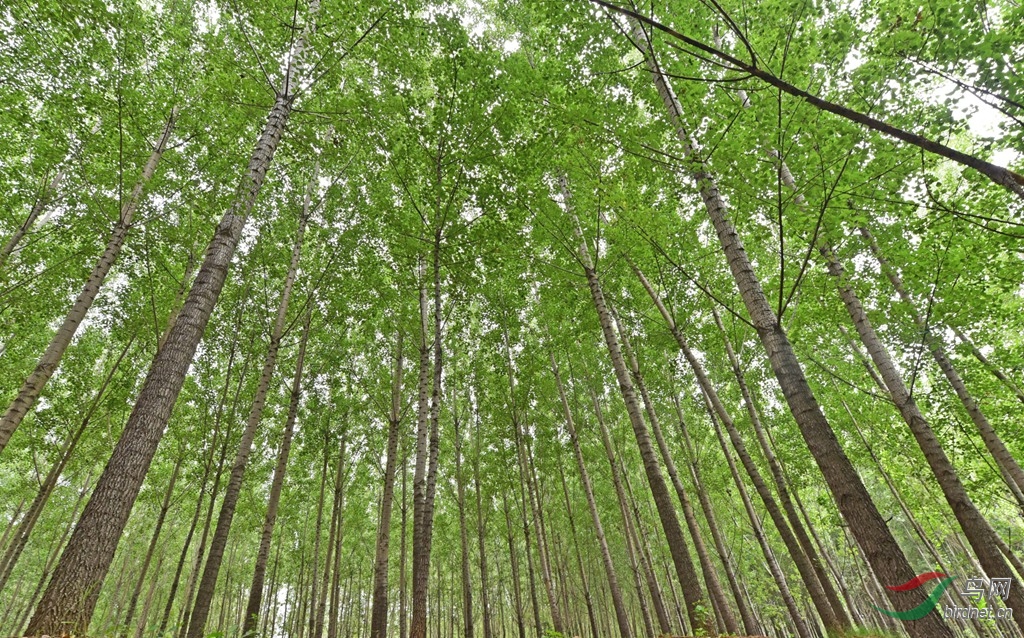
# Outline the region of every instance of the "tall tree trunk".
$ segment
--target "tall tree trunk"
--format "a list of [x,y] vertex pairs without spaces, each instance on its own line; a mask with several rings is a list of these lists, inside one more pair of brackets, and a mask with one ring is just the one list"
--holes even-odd
[[540,498],[539,486],[534,473],[535,467],[529,442],[522,431],[518,420],[516,425],[521,458],[521,469],[525,486],[526,494],[535,524],[535,534],[542,581],[547,598],[554,631],[564,633],[564,625],[552,574],[551,562],[548,545],[546,539],[543,507]]
[[[341,601],[340,586],[341,558],[341,550],[343,545],[344,531],[344,491],[341,483],[336,495],[337,499],[336,503],[337,521],[336,534],[333,540],[333,565],[331,569],[330,604],[328,612],[328,627],[327,632],[328,638],[338,638],[338,624]],[[347,425],[344,423],[340,441],[338,464],[344,478],[344,463],[346,456],[346,433],[344,429]]]
[[[712,315],[724,341],[731,368],[739,386],[745,407],[750,418],[761,449],[768,463],[781,504],[794,536],[807,558],[820,586],[825,599],[836,617],[838,627],[850,627],[850,621],[816,550],[800,520],[792,501],[782,466],[769,444],[758,410],[741,369],[736,355],[717,310],[712,306]],[[815,604],[817,608],[821,602],[820,598]]]
[[1010,453],[1002,439],[996,432],[976,401],[968,390],[962,378],[948,357],[942,340],[933,333],[924,317],[918,312],[913,300],[905,288],[897,272],[882,255],[876,240],[866,227],[861,227],[860,232],[869,245],[872,252],[902,301],[908,308],[934,359],[978,430],[987,449],[993,458],[1017,502],[1020,509],[1024,512],[1024,471]]
[[130,630],[136,607],[144,585],[146,576],[158,543],[170,504],[174,489],[184,457],[184,451],[177,458],[161,504],[155,524],[153,533],[134,588],[128,603],[126,616],[123,622],[122,637],[126,638]]
[[[703,482],[697,460],[689,451],[689,445],[688,450],[689,465],[699,501],[715,546],[724,568],[727,580],[738,608],[745,631],[748,635],[755,635],[761,632],[759,624],[746,601],[746,597],[742,594],[727,548],[716,519],[710,498]],[[685,427],[680,406],[677,398],[673,397],[679,423],[681,428]]]
[[281,495],[302,391],[301,382],[312,314],[307,310],[303,332],[297,357],[296,368],[292,384],[289,409],[274,471],[259,546],[254,565],[254,572],[245,612],[242,631],[243,638],[255,635],[262,604],[266,568],[273,532],[276,522]]
[[[171,415],[175,403],[224,283],[243,228],[259,193],[290,114],[298,83],[297,76],[319,7],[319,0],[311,0],[306,27],[296,40],[284,75],[283,90],[279,91],[233,203],[220,222],[183,308],[162,349],[158,351],[121,436],[71,537],[28,627],[28,634],[59,633],[66,630],[84,635],[94,611],[101,588],[134,503]],[[200,626],[205,625],[208,599],[192,620]],[[212,593],[213,584],[207,580],[205,593]],[[188,638],[198,638],[201,627]],[[219,555],[213,563],[219,565]]]
[[480,476],[480,451],[481,437],[479,429],[479,415],[474,411],[474,437],[475,453],[473,463],[473,477],[476,502],[479,563],[481,578],[481,607],[483,630],[483,638],[493,638],[486,549],[486,525],[483,513]]
[[420,285],[419,290],[420,330],[416,449],[414,476],[414,508],[412,566],[412,615],[410,627],[410,638],[426,638],[427,632],[426,610],[429,573],[429,561],[424,562],[426,535],[425,513],[429,449],[428,442],[431,425],[428,395],[430,380],[430,351],[425,262],[421,259],[419,266]]
[[[754,509],[745,485],[740,475],[721,428],[716,414],[705,396],[704,401],[717,438],[726,460],[734,483],[739,493],[756,539],[761,549],[770,573],[778,588],[782,599],[788,611],[797,635],[803,638],[810,638],[811,634],[806,622],[792,594],[784,574],[769,544],[760,519]],[[680,425],[686,442],[688,455],[691,459],[696,458],[685,423],[681,420]]]
[[[174,635],[180,638],[184,638],[191,612],[195,585],[204,556],[215,506],[220,489],[222,477],[241,393],[247,375],[249,360],[246,356],[243,360],[242,368],[231,404],[228,419],[228,426],[222,441],[200,539],[188,578],[180,612],[180,621]],[[214,436],[208,460],[208,468],[204,476],[202,489],[196,506],[198,514],[206,487],[206,481],[216,445],[217,437],[221,432],[225,404],[230,387],[232,371],[238,343],[237,338],[232,340],[225,377],[224,386],[215,416]],[[190,533],[182,550],[177,571],[161,624],[161,633],[166,626],[172,607],[180,575],[192,537]],[[242,314],[240,305],[236,320],[241,320]],[[195,520],[190,530],[194,531]]]
[[402,448],[402,486],[400,547],[399,572],[399,638],[406,638],[408,617],[407,610],[407,577],[408,573],[407,564],[407,486],[408,454],[405,441],[403,437]]
[[[689,497],[680,479],[670,451],[661,429],[659,420],[639,367],[639,362],[623,329],[616,312],[610,306],[610,310],[620,337],[624,356],[629,365],[633,380],[639,392],[653,433],[666,469],[683,509],[685,522],[692,538],[710,596],[716,608],[716,614],[724,626],[724,632],[732,634],[739,634],[739,627],[730,609],[715,568],[707,549]],[[661,631],[666,634],[669,630],[663,626]]]
[[[1005,601],[1010,608],[1024,608],[1024,596],[1019,582],[1000,551],[996,535],[968,495],[955,470],[903,381],[888,352],[877,335],[860,301],[847,279],[843,268],[830,248],[823,246],[820,251],[828,264],[829,273],[836,279],[841,297],[862,341],[879,372],[900,415],[908,425],[950,507],[984,570],[989,578],[1008,578],[1018,586],[1012,587]],[[1024,632],[1024,614],[1015,620]]]
[[634,265],[633,270],[658,308],[670,331],[695,375],[701,390],[722,423],[745,470],[767,510],[802,578],[818,613],[828,631],[840,631],[849,625],[838,618],[818,578],[816,571],[789,526],[780,508],[749,453],[739,432],[702,365],[690,348],[684,336],[658,295],[641,271]]
[[327,477],[329,469],[329,437],[325,432],[324,443],[324,453],[321,471],[321,477],[314,536],[314,548],[310,579],[310,592],[304,606],[308,608],[308,629],[310,636],[314,636],[317,616],[316,612],[318,597],[318,578],[323,514]]
[[637,532],[640,555],[645,571],[645,575],[655,608],[656,613],[664,616],[664,624],[670,628],[662,634],[672,634],[671,621],[663,591],[658,582],[653,555],[650,546],[650,537],[644,525],[644,519],[634,492],[628,473],[620,462],[620,469],[623,475],[626,492],[632,509],[633,517]]
[[460,430],[460,420],[457,411],[454,417],[454,440],[456,485],[459,514],[460,545],[463,625],[464,638],[473,638],[474,633],[473,620],[474,611],[472,597],[472,585],[470,563],[470,553],[466,518],[465,483],[462,473],[462,434]]
[[[179,638],[184,638],[188,628],[197,581],[200,576],[213,519],[213,514],[221,486],[221,481],[228,456],[228,447],[232,436],[236,410],[248,368],[248,358],[243,362],[243,366],[232,402],[232,407],[229,419],[229,426],[222,443],[211,493],[205,516],[200,540],[186,586],[181,613],[181,617],[176,634]],[[230,380],[230,374],[228,374],[225,389]]]
[[36,401],[47,382],[56,370],[65,352],[96,297],[108,273],[117,259],[131,226],[132,218],[140,200],[143,188],[152,177],[170,139],[179,108],[174,106],[166,122],[162,133],[129,197],[120,210],[120,214],[103,253],[95,265],[78,297],[33,370],[23,383],[18,393],[0,420],[0,453],[5,448],[14,432]]
[[91,421],[107,388],[134,342],[134,335],[125,345],[94,397],[77,429],[64,443],[59,458],[49,471],[25,515],[18,524],[10,543],[0,561],[0,591],[2,591],[15,567],[44,508],[54,490],[63,471],[71,457],[82,435]]
[[145,632],[147,627],[147,622],[154,598],[157,587],[160,583],[162,574],[161,569],[165,556],[162,551],[158,557],[155,569],[156,573],[152,579],[143,602],[142,612],[139,615],[133,635],[133,638],[141,638]]
[[[786,333],[768,301],[731,219],[713,176],[699,158],[683,122],[683,110],[668,81],[651,52],[650,42],[639,28],[634,31],[638,36],[655,86],[666,108],[669,119],[688,159],[689,173],[702,199],[746,308],[769,357],[772,368],[803,437],[839,507],[840,514],[854,533],[873,571],[882,582],[896,584],[907,582],[916,574],[879,513],[862,481],[846,455],[812,392]],[[906,628],[913,638],[952,638],[950,629],[937,614],[930,614]],[[925,602],[926,594],[919,588],[906,592],[886,591],[890,603],[897,608],[912,607]]]
[[[624,531],[623,544],[633,578],[640,610],[641,618],[644,624],[645,634],[649,638],[654,638],[656,634],[650,609],[644,592],[640,566],[637,557],[639,550],[639,542],[627,504],[619,466],[608,429],[604,419],[598,398],[591,389],[590,393],[595,415],[598,422],[602,442],[610,468],[612,481],[615,492]],[[669,631],[662,626],[661,631],[665,634]]]
[[312,625],[312,635],[316,638],[322,638],[327,610],[328,596],[331,582],[330,577],[334,560],[334,550],[336,543],[336,538],[339,534],[340,510],[342,502],[344,468],[343,464],[344,434],[340,440],[340,447],[335,472],[333,487],[332,510],[324,568],[322,575],[319,600],[314,600],[315,610]]
[[[714,620],[699,611],[704,598],[686,542],[645,423],[637,401],[635,389],[623,358],[611,318],[604,299],[604,295],[588,248],[576,221],[580,242],[579,254],[618,383],[635,436],[647,478],[682,589],[691,628],[695,632],[702,628],[710,634],[715,632]],[[561,182],[564,202],[569,206],[567,182],[563,176]]]
[[[562,464],[558,464],[567,516],[569,523],[573,547],[575,554],[581,586],[583,593],[592,635],[592,638],[599,638],[600,632],[595,614],[593,596],[589,585],[581,551],[579,545],[578,535],[573,514],[568,488]],[[582,634],[582,627],[580,633]]]
[[502,496],[503,506],[506,522],[507,539],[509,551],[510,565],[512,574],[514,610],[516,623],[518,630],[518,638],[526,638],[522,599],[520,574],[519,569],[518,554],[515,547],[514,534],[507,497],[507,493],[503,491]]
[[585,465],[575,425],[557,364],[553,353],[549,353],[552,369],[562,406],[566,429],[573,447],[574,455],[584,490],[594,529],[600,550],[618,627],[620,638],[631,638],[635,635],[631,627],[602,523],[599,515],[591,481]]
[[[520,467],[519,480],[520,509],[526,558],[527,576],[534,622],[534,629],[540,637],[543,630],[540,614],[540,610],[536,588],[536,582],[531,545],[530,522],[529,515],[530,508],[527,503],[525,478]],[[532,522],[536,525],[536,519]]]
[[388,625],[388,573],[392,506],[394,493],[394,481],[397,464],[398,443],[400,438],[401,404],[403,361],[402,347],[403,335],[397,332],[395,362],[392,383],[391,407],[388,417],[389,423],[384,477],[374,565],[370,638],[386,638]]
[[289,305],[295,282],[307,220],[308,202],[307,209],[300,214],[288,271],[286,276],[260,378],[234,460],[204,569],[201,578],[186,634],[186,638],[202,638],[209,613],[225,548],[227,544],[248,461],[275,372],[280,345],[283,338]]

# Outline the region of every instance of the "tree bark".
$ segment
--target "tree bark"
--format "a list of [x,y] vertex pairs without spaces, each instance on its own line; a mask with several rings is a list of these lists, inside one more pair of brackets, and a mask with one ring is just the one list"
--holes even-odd
[[[307,26],[296,40],[285,74],[284,89],[278,94],[230,209],[225,213],[207,249],[206,255],[180,314],[163,347],[157,354],[111,458],[104,470],[28,626],[29,635],[60,633],[66,629],[82,635],[86,632],[97,602],[99,593],[138,493],[168,422],[187,373],[223,286],[243,228],[259,193],[291,112],[297,86],[296,77],[319,6],[319,0],[311,0]],[[199,618],[192,618],[199,625],[205,624],[207,610],[199,609]],[[207,579],[206,590],[212,593],[213,583]],[[188,638],[197,638],[199,630]]]
[[398,444],[400,436],[402,372],[403,372],[402,333],[398,331],[396,339],[395,367],[393,372],[391,406],[388,418],[389,427],[380,514],[377,537],[374,567],[370,634],[370,638],[386,638],[388,622],[388,572],[392,507],[394,494],[394,482],[397,463]]
[[248,461],[276,368],[279,350],[284,334],[286,318],[298,268],[307,219],[308,203],[307,208],[300,216],[289,267],[284,284],[258,385],[234,460],[204,569],[198,587],[198,591],[186,634],[186,638],[202,638],[209,613],[225,548],[227,544]]
[[[670,122],[690,162],[688,171],[700,194],[746,308],[769,357],[772,368],[791,412],[811,453],[820,469],[845,521],[854,533],[874,573],[885,583],[904,583],[914,577],[915,572],[876,508],[865,486],[846,455],[812,392],[786,333],[770,305],[738,235],[713,177],[699,158],[682,119],[682,108],[666,77],[651,54],[650,43],[640,30],[636,29],[655,86],[666,108]],[[930,614],[906,628],[913,638],[952,638],[950,629],[937,614]],[[908,592],[886,591],[890,603],[897,608],[913,607],[924,602],[927,595],[919,588]]]
[[176,105],[171,111],[160,137],[131,192],[129,197],[120,210],[120,214],[103,253],[92,270],[82,290],[30,375],[26,378],[16,396],[0,420],[0,453],[5,448],[15,431],[36,401],[46,384],[57,368],[65,352],[96,297],[107,275],[117,259],[131,226],[132,219],[141,197],[143,188],[152,177],[170,139],[179,110]]
[[958,397],[978,431],[987,449],[995,461],[1003,477],[1018,503],[1018,507],[1024,512],[1024,471],[1010,453],[1002,439],[996,432],[976,401],[968,390],[962,378],[950,360],[941,339],[933,333],[924,317],[919,313],[897,272],[882,255],[876,240],[866,227],[860,227],[860,233],[868,243],[873,254],[902,301],[907,306],[935,361]]
[[242,631],[243,638],[256,635],[264,588],[264,582],[271,541],[276,521],[298,410],[302,392],[301,383],[311,320],[311,313],[307,310],[304,328],[297,357],[296,368],[292,384],[289,408],[271,484],[267,507],[265,514],[260,542],[254,565],[254,573],[246,607]]
[[557,364],[553,353],[549,353],[553,374],[555,378],[563,411],[566,429],[573,447],[574,455],[587,501],[593,526],[600,550],[618,627],[620,638],[630,638],[634,636],[624,602],[602,523],[598,511],[589,474],[586,468],[577,433]]
[[127,638],[135,612],[136,607],[144,585],[146,576],[158,543],[170,504],[174,489],[185,454],[181,453],[176,461],[162,501],[154,527],[154,530],[133,591],[128,603],[127,614],[123,623],[122,637]]
[[[1011,587],[1005,603],[1011,608],[1024,608],[1024,596],[1019,582],[1000,551],[996,535],[968,495],[955,470],[903,381],[888,352],[877,335],[860,301],[847,279],[842,265],[838,261],[830,247],[822,246],[820,252],[827,261],[829,273],[836,279],[840,295],[863,343],[880,374],[899,413],[909,427],[950,507],[984,570],[989,578],[1010,578],[1017,587]],[[1024,632],[1024,614],[1015,620]]]

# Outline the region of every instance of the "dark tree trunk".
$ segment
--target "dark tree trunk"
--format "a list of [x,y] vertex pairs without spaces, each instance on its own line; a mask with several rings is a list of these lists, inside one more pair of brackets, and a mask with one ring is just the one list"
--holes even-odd
[[311,318],[307,310],[304,328],[300,343],[295,372],[292,384],[289,408],[273,475],[259,546],[254,565],[254,574],[248,597],[243,623],[242,634],[243,638],[254,636],[257,632],[257,623],[261,610],[266,568],[273,532],[276,522],[297,415],[302,392],[301,383]]
[[[121,436],[71,537],[28,627],[28,634],[86,633],[103,583],[137,496],[167,425],[189,368],[223,286],[244,226],[263,184],[292,108],[297,71],[319,7],[319,0],[312,0],[306,29],[296,40],[285,76],[284,90],[279,92],[249,162],[248,168],[231,206],[220,222],[181,312],[162,349],[158,351]],[[201,607],[199,617],[193,619],[200,626],[205,624],[206,611]],[[207,581],[204,595],[212,594],[213,583]],[[197,638],[201,628],[189,638]]]
[[402,333],[398,332],[396,339],[396,350],[392,386],[391,408],[388,417],[389,424],[383,486],[374,565],[370,638],[385,638],[387,634],[388,600],[388,572],[392,507],[394,494],[394,481],[397,464],[398,443],[400,438],[402,371],[403,373]]

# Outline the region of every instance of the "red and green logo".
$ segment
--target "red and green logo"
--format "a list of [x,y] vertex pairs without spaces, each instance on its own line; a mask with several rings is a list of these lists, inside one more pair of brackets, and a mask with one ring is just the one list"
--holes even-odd
[[903,584],[894,586],[887,586],[889,590],[900,592],[915,590],[930,580],[941,579],[938,585],[921,604],[911,609],[903,611],[896,611],[884,609],[873,605],[875,609],[891,617],[901,620],[917,620],[923,617],[936,607],[941,596],[954,579],[941,572],[928,572],[917,576]]

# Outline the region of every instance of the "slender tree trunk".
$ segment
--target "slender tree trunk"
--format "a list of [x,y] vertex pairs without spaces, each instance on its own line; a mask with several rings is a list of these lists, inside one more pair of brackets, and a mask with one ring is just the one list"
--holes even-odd
[[15,567],[44,508],[54,490],[63,471],[75,450],[82,435],[90,423],[107,388],[134,342],[134,335],[125,345],[97,392],[78,427],[72,435],[65,441],[58,460],[50,469],[28,510],[19,523],[9,545],[0,561],[0,591],[2,591]]
[[397,464],[398,443],[400,437],[402,373],[403,369],[402,341],[403,337],[400,331],[396,338],[395,366],[393,371],[391,408],[388,417],[389,423],[383,491],[381,499],[380,519],[377,534],[373,581],[370,638],[385,638],[388,632],[388,573],[392,506],[394,493],[394,481]]
[[[795,601],[783,572],[769,544],[760,519],[755,511],[720,426],[716,414],[705,396],[704,398],[707,410],[734,482],[739,493],[756,538],[760,546],[770,573],[779,589],[780,595],[788,611],[797,635],[803,638],[810,638],[811,634],[802,614]],[[684,421],[680,423],[687,446],[688,455],[692,460],[695,456]]]
[[460,547],[462,592],[463,630],[465,638],[473,638],[474,633],[473,620],[474,608],[473,608],[469,545],[466,516],[465,489],[465,483],[462,473],[462,440],[459,415],[455,413],[454,418],[454,440],[456,485],[459,514]]
[[[207,508],[200,540],[186,586],[181,613],[181,618],[176,634],[180,638],[184,638],[188,627],[197,580],[201,572],[212,522],[214,509],[220,489],[223,472],[228,453],[228,446],[231,439],[233,422],[248,366],[248,359],[243,364],[243,369],[240,375],[233,401],[229,423],[229,427],[222,443],[210,498]],[[229,373],[226,387],[230,379]]]
[[325,434],[324,441],[324,454],[321,472],[321,477],[314,536],[314,543],[313,560],[310,579],[310,594],[305,606],[309,609],[309,633],[312,637],[316,634],[315,625],[316,627],[318,592],[317,587],[318,579],[321,538],[324,504],[327,476],[329,469],[329,437]]
[[526,558],[527,575],[534,621],[534,628],[539,637],[543,630],[540,615],[540,610],[536,588],[536,583],[530,539],[531,539],[530,529],[529,510],[526,493],[525,479],[520,466],[519,483],[520,508]]
[[162,551],[158,558],[157,563],[155,568],[156,574],[151,580],[150,585],[145,596],[142,610],[138,618],[135,629],[133,634],[133,638],[141,638],[145,632],[149,615],[155,595],[156,589],[160,582],[162,573],[161,570],[165,556]]
[[[181,619],[175,633],[179,638],[183,638],[187,630],[193,599],[194,588],[204,555],[215,505],[219,493],[224,466],[242,389],[248,369],[249,360],[245,357],[232,401],[228,418],[228,428],[224,434],[214,477],[209,503],[207,507],[199,545],[188,577],[180,615]],[[174,581],[161,624],[161,634],[169,619],[182,568],[184,564],[195,527],[213,458],[217,438],[220,433],[224,415],[224,409],[231,383],[231,375],[238,346],[236,337],[231,343],[223,390],[216,412],[214,434],[200,495],[196,507],[196,515],[182,551]],[[236,332],[242,316],[241,306],[236,316]]]
[[702,392],[707,398],[727,432],[739,459],[767,510],[802,578],[818,613],[828,631],[839,631],[848,625],[837,617],[829,599],[826,595],[813,566],[791,530],[771,492],[746,448],[742,438],[702,365],[691,350],[684,336],[658,295],[641,271],[633,265],[633,270],[658,308],[696,377]]
[[[562,464],[558,464],[567,516],[569,521],[572,543],[575,554],[579,576],[584,598],[591,630],[592,638],[600,638],[600,632],[595,614],[593,597],[589,586],[581,552],[567,484]],[[582,626],[579,631],[582,635]]]
[[184,457],[183,452],[176,461],[159,510],[153,533],[134,588],[128,604],[126,617],[123,623],[122,636],[126,638],[130,630],[136,607],[143,588],[148,570],[157,546],[170,504],[174,489]]
[[[54,565],[57,561],[61,551],[72,532],[79,510],[82,506],[92,478],[90,473],[87,478],[75,501],[73,508],[60,537],[53,543],[51,548],[47,553],[45,564],[36,587],[29,599],[27,604],[15,624],[15,629],[19,629],[24,626],[30,611],[36,604],[37,600],[51,576]],[[27,629],[23,632],[16,631],[14,635],[33,635],[31,631]]]
[[[710,597],[716,608],[716,614],[723,625],[726,633],[739,634],[739,627],[730,609],[715,568],[707,550],[689,497],[680,479],[670,451],[663,435],[657,415],[640,371],[638,360],[622,327],[616,312],[610,306],[610,310],[620,337],[624,356],[630,368],[634,382],[639,392],[653,433],[666,469],[683,509],[684,517],[698,557]],[[668,632],[666,616],[662,629],[663,634]]]
[[[651,442],[648,430],[637,402],[635,389],[626,367],[599,280],[577,222],[577,229],[580,236],[580,257],[615,373],[637,443],[648,481],[682,589],[690,624],[695,632],[701,627],[710,634],[715,631],[714,620],[698,611],[704,598],[687,545],[655,452]],[[563,176],[562,192],[568,206],[568,190]]]
[[[717,310],[712,306],[713,318],[724,340],[726,350],[734,376],[737,380],[746,409],[762,451],[767,461],[785,514],[796,540],[806,556],[821,588],[822,594],[835,615],[838,627],[850,627],[850,621],[821,561],[793,505],[782,466],[769,444],[761,421],[759,412],[748,387],[743,373]],[[820,598],[815,604],[817,609],[820,602]]]
[[503,506],[506,522],[507,538],[513,586],[513,600],[516,624],[518,629],[518,638],[526,638],[522,599],[520,574],[519,571],[518,554],[515,547],[513,527],[506,492],[502,491],[502,496]]
[[206,562],[199,585],[186,636],[190,638],[202,638],[209,613],[225,548],[227,544],[248,461],[276,368],[278,355],[284,332],[287,314],[297,272],[307,220],[308,202],[307,207],[300,216],[289,267],[285,280],[256,393],[252,402],[245,427],[235,457]]
[[[333,565],[331,569],[330,604],[328,615],[328,625],[327,634],[328,638],[337,638],[341,599],[340,589],[341,553],[344,536],[344,490],[339,486],[337,493],[337,520],[336,535],[333,542]],[[344,477],[344,463],[346,451],[346,434],[343,428],[340,443],[338,464]]]
[[263,598],[265,573],[273,532],[276,522],[281,495],[302,391],[301,382],[311,319],[309,311],[307,311],[303,333],[301,338],[294,377],[292,384],[289,408],[272,481],[259,547],[254,566],[254,573],[246,607],[242,631],[243,638],[255,635]]
[[620,638],[633,638],[634,634],[632,630],[601,520],[598,511],[589,474],[586,469],[576,429],[555,358],[553,353],[549,353],[554,377],[558,389],[567,431],[573,447],[574,455],[587,501],[593,526],[600,550],[618,627]]
[[[231,207],[224,215],[207,249],[206,256],[182,310],[162,349],[158,351],[120,438],[75,529],[28,627],[28,634],[59,633],[66,630],[82,634],[87,631],[101,588],[134,503],[171,415],[175,403],[224,283],[243,228],[259,193],[290,114],[298,83],[297,76],[319,7],[319,0],[311,0],[306,27],[296,40],[284,75],[283,90],[279,91]],[[198,638],[206,619],[213,582],[204,578],[203,603],[193,614],[193,623],[200,627],[188,638]],[[207,565],[219,566],[219,556]]]
[[[668,81],[651,53],[650,43],[640,29],[636,29],[652,77],[686,157],[691,160],[689,172],[700,194],[746,308],[769,357],[772,368],[807,446],[820,469],[845,521],[853,531],[873,571],[882,582],[895,584],[907,582],[916,574],[876,508],[866,488],[842,448],[808,384],[801,365],[775,312],[771,307],[731,220],[714,178],[700,160],[683,122],[683,110]],[[951,637],[950,629],[937,614],[930,614],[906,628],[913,638]],[[886,591],[890,604],[898,608],[912,607],[924,602],[926,594],[919,588],[906,592]]]
[[[601,434],[602,443],[610,466],[612,482],[614,487],[624,530],[623,542],[629,566],[632,573],[641,615],[645,630],[645,635],[651,638],[656,636],[653,619],[644,593],[640,567],[636,556],[639,552],[638,539],[627,505],[618,463],[607,426],[605,422],[598,398],[591,389],[591,398]],[[670,631],[661,627],[662,634]]]
[[407,485],[408,455],[404,438],[403,437],[402,450],[402,489],[400,547],[399,574],[399,638],[406,638],[408,617],[407,610],[407,577],[408,573],[407,564]]
[[32,372],[24,381],[17,395],[0,420],[0,453],[4,449],[15,431],[36,401],[47,382],[56,370],[65,352],[96,297],[108,273],[117,259],[131,226],[132,218],[140,200],[143,188],[153,175],[171,136],[179,108],[175,106],[171,111],[161,135],[128,199],[122,206],[118,220],[108,240],[107,246],[91,272],[81,292]]
[[645,570],[645,574],[657,614],[664,616],[664,625],[670,628],[661,634],[672,634],[671,621],[663,592],[656,575],[654,559],[650,547],[650,537],[644,525],[644,520],[627,471],[620,463],[620,468],[623,476],[627,495],[630,503],[637,532],[641,560]]
[[480,476],[480,451],[481,435],[479,429],[479,415],[474,411],[474,425],[475,453],[473,463],[473,473],[474,489],[476,500],[478,547],[479,555],[479,564],[481,579],[481,606],[483,630],[483,638],[493,638],[487,562],[486,543],[486,527],[482,504]]
[[[732,565],[727,548],[716,519],[711,501],[702,479],[697,459],[693,455],[688,454],[691,473],[702,510],[718,554],[723,565],[729,585],[738,608],[745,631],[748,635],[755,635],[761,632],[761,628],[740,590],[739,583]],[[675,403],[680,424],[683,424],[682,413],[676,398]]]
[[426,638],[427,632],[426,608],[429,571],[429,562],[424,563],[426,537],[425,514],[429,449],[430,413],[428,395],[430,376],[430,354],[427,298],[424,263],[421,259],[419,270],[420,280],[419,298],[420,318],[419,370],[418,389],[416,451],[414,475],[414,506],[412,566],[412,616],[410,628],[410,638]]
[[882,255],[876,240],[866,227],[861,227],[860,232],[869,245],[872,252],[902,301],[908,308],[934,359],[978,430],[987,449],[993,458],[1017,502],[1020,509],[1024,511],[1024,471],[1010,453],[1002,439],[996,432],[976,401],[970,393],[959,373],[950,360],[941,339],[933,333],[924,317],[918,312],[913,300],[905,288],[901,279],[896,271]]
[[329,527],[328,541],[324,569],[322,576],[319,600],[313,601],[316,607],[313,622],[312,635],[316,638],[321,638],[324,630],[324,624],[327,612],[328,595],[331,581],[330,576],[334,562],[334,550],[336,543],[336,537],[339,533],[340,507],[342,503],[343,473],[343,459],[344,439],[343,436],[340,440],[340,448],[336,465],[333,492],[331,521]]
[[[830,274],[836,279],[843,302],[871,358],[878,370],[900,415],[908,425],[960,526],[989,578],[1010,578],[1017,586],[1011,587],[1006,601],[1009,608],[1024,608],[1024,597],[1020,583],[1000,552],[996,535],[968,495],[955,470],[903,381],[888,352],[875,332],[860,301],[847,280],[842,266],[828,247],[822,247],[821,252],[827,261]],[[1024,614],[1015,620],[1024,631]]]
[[518,435],[518,443],[520,447],[521,461],[521,469],[525,486],[526,494],[536,527],[535,534],[542,581],[548,601],[554,632],[564,633],[564,625],[552,574],[551,562],[548,545],[546,539],[543,507],[540,498],[539,488],[534,473],[534,464],[529,443],[517,421]]

